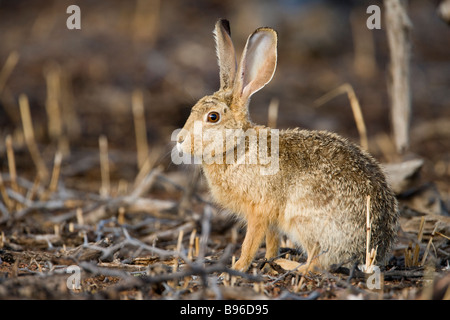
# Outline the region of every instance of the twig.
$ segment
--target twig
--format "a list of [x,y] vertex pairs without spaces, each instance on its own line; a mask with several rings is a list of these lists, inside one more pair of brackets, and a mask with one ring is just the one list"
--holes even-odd
[[371,265],[370,256],[370,249],[371,235],[371,231],[370,212],[370,195],[367,196],[366,211],[366,264],[367,272],[370,273],[372,272],[372,268],[368,267]]
[[[163,216],[162,212],[167,211],[174,209],[178,204],[174,201],[168,200],[164,200],[148,198],[139,198],[132,202],[129,201],[129,198],[125,198],[122,202],[122,207],[119,202],[119,208],[121,207],[125,208],[127,213],[144,212],[151,213],[157,217],[161,217]],[[174,216],[173,219],[177,219]]]
[[410,243],[407,248],[405,248],[404,256],[405,262],[405,267],[410,267],[414,264],[412,262],[413,260],[411,256],[411,250],[412,252],[411,245]]
[[439,225],[439,222],[437,222],[432,232],[428,243],[422,259],[421,264],[423,266],[425,264],[427,256],[431,246],[433,240],[436,233],[437,233],[437,229]]
[[31,201],[32,201],[36,194],[40,186],[40,180],[38,175],[36,175],[34,182],[32,186],[27,193],[26,198]]
[[184,223],[173,229],[165,230],[157,232],[143,238],[142,237],[142,241],[150,243],[157,239],[159,240],[163,240],[174,239],[181,232],[186,233],[190,232],[194,229],[196,225],[194,221],[189,221],[185,223]]
[[134,182],[134,187],[138,186],[142,181],[151,171],[153,169],[156,162],[156,158],[155,153],[150,153],[152,154],[148,154],[137,175]]
[[[295,292],[299,292],[302,287],[305,280],[305,275],[310,271],[311,265],[313,260],[317,258],[317,256],[319,253],[319,245],[317,241],[314,245],[313,250],[312,248],[311,256],[309,256],[305,265],[305,270],[304,274],[302,274],[300,279],[297,285],[294,290]],[[296,269],[300,267],[300,263],[297,268]]]
[[[180,191],[184,191],[182,192],[187,193],[190,191],[186,188],[180,185],[168,178],[166,176],[159,173],[158,174],[156,178],[160,181],[165,182],[163,183],[168,183],[172,186],[177,190]],[[195,193],[193,196],[195,199],[196,200],[207,205],[214,207],[215,205],[214,203],[205,199],[201,196],[199,194]]]
[[135,187],[134,189],[129,196],[126,197],[126,201],[132,201],[140,197],[149,191],[149,190],[155,181],[158,176],[162,171],[162,167],[157,167],[153,169],[142,179],[140,181]]
[[132,95],[132,107],[136,139],[138,169],[142,169],[145,162],[148,157],[149,152],[147,138],[147,134],[145,118],[144,110],[143,95],[142,90],[135,90]]
[[440,236],[446,238],[444,239],[450,240],[450,237],[449,237],[444,234],[440,232],[437,232],[436,230],[435,234],[440,235]]
[[[10,214],[8,208],[2,203],[4,202],[0,202],[0,211],[2,215],[2,216],[0,220],[0,224],[1,224],[8,221],[10,217]],[[3,234],[1,239],[0,237],[0,243],[0,248],[3,247],[3,240],[2,242]]]
[[88,262],[79,262],[79,266],[86,271],[96,275],[102,275],[120,277],[124,279],[126,283],[122,286],[128,287],[131,286],[140,286],[143,284],[151,284],[183,279],[183,278],[195,275],[202,276],[206,276],[215,273],[225,272],[235,276],[239,276],[245,279],[256,282],[261,282],[262,280],[261,276],[256,276],[231,269],[220,263],[218,263],[205,267],[201,267],[197,265],[193,265],[183,269],[184,270],[171,273],[166,273],[153,276],[132,276],[128,273],[120,270],[100,267]]
[[48,132],[51,139],[57,141],[61,138],[63,127],[61,118],[60,97],[61,86],[60,81],[60,67],[56,64],[51,64],[48,69],[45,73],[45,77],[47,86],[47,93],[46,108],[48,119]]
[[270,102],[268,109],[268,127],[272,128],[276,128],[278,116],[279,102],[279,100],[275,98],[273,98]]
[[[45,191],[43,187],[39,185],[36,186],[36,182],[34,182],[34,183],[22,177],[18,176],[17,177],[17,181],[18,187],[26,189],[32,189],[33,187],[36,188],[38,193],[41,193]],[[4,181],[11,181],[11,177],[10,174],[4,173],[0,175],[2,175]]]
[[10,189],[8,193],[10,197],[26,206],[27,207],[14,213],[14,217],[17,219],[20,219],[30,212],[34,210],[47,210],[51,211],[62,210],[66,210],[74,207],[78,207],[82,201],[77,201],[60,199],[44,201],[36,201],[34,202],[15,192]]
[[54,161],[54,165],[52,173],[51,180],[49,186],[49,192],[52,193],[56,191],[58,185],[58,181],[60,173],[61,166],[62,160],[62,153],[59,151],[57,151],[55,155]]
[[188,257],[188,258],[192,260],[194,256],[194,243],[196,236],[197,229],[193,229],[193,231],[191,233],[189,240]]
[[413,253],[412,264],[414,266],[418,266],[419,264],[420,244],[422,240],[424,228],[425,218],[425,216],[422,216],[421,219],[418,234],[417,238],[417,242],[415,245]]
[[367,231],[366,238],[366,262],[363,271],[367,273],[372,273],[375,263],[377,248],[371,248],[371,234],[372,230],[370,218],[370,199],[371,201],[370,195],[367,196],[366,207],[366,233]]
[[6,211],[3,211],[4,216],[9,216],[9,210],[12,210],[13,208],[13,204],[8,194],[1,174],[0,175],[0,193],[2,196],[2,198],[6,206],[4,209]]
[[106,137],[107,136],[101,135],[99,138],[100,163],[101,171],[101,183],[100,194],[102,197],[106,197],[109,195],[110,191],[110,178],[108,152],[108,141]]
[[34,163],[37,169],[38,174],[42,181],[47,181],[49,174],[48,170],[39,152],[34,136],[34,131],[32,123],[29,105],[28,99],[25,94],[21,94],[19,98],[19,103],[20,109],[25,140],[26,143]]
[[176,250],[177,252],[181,252],[182,248],[182,242],[184,234],[184,230],[182,229],[180,229],[178,237]]
[[148,245],[143,242],[131,237],[126,229],[123,229],[124,234],[126,238],[124,243],[139,247],[141,249],[146,250],[154,254],[156,254],[162,257],[173,256],[178,256],[182,259],[187,263],[189,264],[191,263],[189,259],[181,252],[180,252],[165,250],[157,248],[153,245],[152,246]]
[[[29,200],[26,198],[21,194],[11,189],[6,189],[7,193],[10,198],[11,199],[15,200],[15,201],[24,205],[27,207],[31,207],[33,203],[31,200]],[[20,211],[17,211],[16,213],[16,217],[17,215]]]
[[[71,82],[72,80],[71,76],[66,69],[61,69],[60,76],[61,87],[60,89],[61,109],[64,133],[67,137],[67,144],[69,144],[69,139],[76,139],[80,137],[81,133],[81,127],[80,120],[75,109],[74,104],[74,100],[72,86]],[[69,147],[66,151],[70,152]],[[68,154],[62,153],[66,156]]]
[[163,169],[160,168],[156,168],[152,170],[130,194],[125,196],[109,199],[102,199],[107,201],[104,203],[99,203],[88,210],[85,208],[86,215],[85,220],[86,223],[91,223],[101,219],[109,212],[117,212],[122,207],[126,209],[130,208],[131,211],[136,211],[140,210],[148,212],[164,210],[169,209],[174,207],[174,202],[152,199],[143,199],[140,197],[150,189],[154,182],[158,173]]
[[320,106],[335,97],[343,93],[347,93],[348,98],[351,106],[355,121],[360,137],[360,144],[363,149],[368,150],[368,143],[367,132],[365,124],[360,105],[353,88],[350,84],[346,83],[326,94],[320,98],[315,101],[316,106]]
[[77,208],[76,211],[76,216],[78,225],[82,226],[83,225],[84,225],[83,211],[82,208]]
[[212,211],[211,207],[207,206],[205,206],[203,215],[202,224],[202,231],[200,239],[200,245],[197,259],[197,263],[202,264],[205,257],[207,248],[207,244],[209,237],[211,225]]
[[8,57],[0,73],[0,94],[2,93],[8,79],[14,68],[19,60],[19,55],[16,51],[12,51],[8,56]]
[[7,153],[9,171],[10,175],[11,183],[11,185],[14,191],[19,192],[19,189],[17,183],[17,179],[16,166],[14,152],[13,146],[12,139],[11,135],[7,135],[5,141]]

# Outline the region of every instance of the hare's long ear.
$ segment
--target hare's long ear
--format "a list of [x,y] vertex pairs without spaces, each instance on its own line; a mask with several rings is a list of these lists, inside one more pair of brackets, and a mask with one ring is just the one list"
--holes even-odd
[[247,102],[251,95],[263,88],[272,78],[276,69],[277,59],[277,35],[276,31],[270,28],[259,28],[252,34],[249,37],[243,52],[235,82],[234,93],[233,91],[234,98],[239,100],[243,103]]
[[216,22],[214,33],[216,42],[216,50],[220,72],[220,89],[227,89],[232,87],[235,77],[237,66],[235,51],[231,38],[231,34],[230,27],[228,20],[221,19]]

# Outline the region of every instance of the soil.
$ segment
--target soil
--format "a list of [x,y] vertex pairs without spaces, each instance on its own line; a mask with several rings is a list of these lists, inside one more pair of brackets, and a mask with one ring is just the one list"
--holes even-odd
[[[450,216],[450,51],[448,43],[450,28],[435,12],[440,1],[409,1],[408,11],[413,27],[411,35],[411,79],[412,110],[409,148],[401,153],[396,151],[392,131],[387,83],[389,62],[389,52],[383,16],[380,29],[368,30],[366,26],[368,1],[283,1],[279,2],[237,1],[80,1],[81,29],[68,29],[66,23],[71,14],[65,11],[72,1],[16,1],[0,1],[0,174],[0,299],[409,299],[450,299]],[[281,129],[296,127],[334,131],[359,144],[360,138],[347,94],[340,95],[317,107],[316,100],[345,83],[350,84],[359,100],[366,125],[370,152],[391,171],[401,211],[401,227],[392,257],[373,279],[355,268],[336,266],[331,270],[303,276],[264,259],[264,245],[260,250],[249,273],[236,273],[229,267],[239,255],[246,227],[213,203],[201,172],[195,165],[175,165],[171,160],[174,130],[182,127],[195,101],[219,89],[219,80],[212,30],[219,17],[230,20],[233,42],[240,53],[248,35],[259,26],[270,26],[278,31],[279,39],[277,72],[271,83],[252,98],[250,112],[253,122],[264,124],[268,123],[268,105],[277,100],[279,104],[276,126]],[[282,258],[305,262],[304,254],[287,239],[282,238]],[[132,104],[139,105],[140,93],[144,110],[136,117],[144,121],[143,135],[138,141],[136,131],[140,128],[134,117]],[[22,110],[28,98],[34,137],[30,139]],[[403,170],[394,164],[404,163]]]

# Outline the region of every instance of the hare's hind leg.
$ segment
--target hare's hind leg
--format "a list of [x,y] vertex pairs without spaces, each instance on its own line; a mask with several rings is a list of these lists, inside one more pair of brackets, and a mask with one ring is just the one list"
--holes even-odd
[[307,251],[307,260],[305,264],[301,266],[297,269],[297,272],[302,274],[306,274],[309,272],[316,272],[321,270],[322,266],[320,262],[318,257],[320,250],[319,244],[317,242],[312,248],[308,248]]
[[320,272],[323,268],[318,258],[319,249],[317,245],[311,249],[307,251],[308,258],[305,264],[301,264],[295,261],[290,260],[282,258],[274,260],[274,262],[283,268],[283,269],[293,271],[297,273],[305,275],[310,272]]
[[245,238],[242,246],[241,255],[239,259],[235,264],[233,268],[236,270],[245,272],[247,271],[259,248],[267,232],[268,228],[268,222],[255,215],[249,215],[247,222],[247,230]]
[[268,260],[277,256],[279,252],[280,235],[279,234],[278,229],[277,231],[275,227],[269,227],[266,234],[266,251],[265,258]]

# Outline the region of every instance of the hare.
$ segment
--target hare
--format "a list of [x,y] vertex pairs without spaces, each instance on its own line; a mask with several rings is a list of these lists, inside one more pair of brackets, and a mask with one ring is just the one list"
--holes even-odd
[[[356,145],[334,133],[299,129],[277,130],[254,124],[250,120],[248,107],[251,96],[266,85],[272,79],[277,63],[277,32],[270,28],[259,28],[248,37],[239,65],[236,59],[228,21],[222,19],[217,22],[214,30],[220,75],[220,89],[213,94],[202,98],[194,105],[184,127],[177,136],[176,149],[180,152],[195,156],[201,165],[212,195],[217,204],[231,211],[246,222],[247,228],[239,259],[234,266],[237,271],[247,271],[265,237],[266,258],[271,259],[278,255],[280,235],[284,234],[307,253],[309,265],[321,269],[328,269],[332,264],[360,262],[364,261],[366,250],[366,211],[370,209],[371,225],[371,247],[376,249],[376,263],[384,263],[396,237],[398,220],[397,202],[378,164],[373,157]],[[267,153],[276,151],[276,168],[268,173],[261,170],[272,165],[261,159],[252,162],[243,160],[263,153],[262,143],[267,143]],[[195,138],[199,133],[199,126],[202,132],[211,131],[213,139]],[[370,196],[370,207],[366,207]]]

